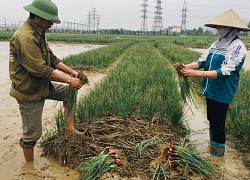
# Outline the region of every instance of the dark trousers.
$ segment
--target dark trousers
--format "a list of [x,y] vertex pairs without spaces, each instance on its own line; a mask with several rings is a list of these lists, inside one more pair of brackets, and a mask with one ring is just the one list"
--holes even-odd
[[225,129],[225,122],[229,104],[218,102],[207,98],[206,100],[207,106],[207,118],[210,124],[210,129],[212,134],[212,138],[211,141],[222,144],[224,144],[226,140]]

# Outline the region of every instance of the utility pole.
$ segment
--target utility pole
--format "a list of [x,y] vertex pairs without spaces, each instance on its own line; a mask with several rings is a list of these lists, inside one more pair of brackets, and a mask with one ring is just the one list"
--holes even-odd
[[6,17],[4,17],[4,24],[6,28]]
[[96,29],[96,12],[95,8],[93,8],[92,13],[92,28],[93,26],[92,30],[95,31]]
[[162,4],[161,0],[158,0],[156,1],[157,3],[155,14],[153,25],[152,30],[154,34],[160,34],[163,29],[162,14],[162,9],[161,4]]
[[143,0],[143,4],[141,6],[144,8],[140,11],[144,14],[140,17],[142,17],[141,28],[141,30],[145,35],[148,30],[147,23],[147,18],[148,18],[147,13],[148,11],[147,10],[148,4],[147,6],[147,1],[150,1],[148,0]]
[[181,34],[184,35],[186,34],[186,24],[187,10],[187,4],[185,0],[184,2],[182,12],[182,19],[181,30]]
[[97,28],[96,26],[98,32],[100,29],[100,16],[101,15],[97,14],[96,22]]
[[92,20],[91,22],[92,15],[91,17],[91,12],[88,12],[88,29],[89,33],[91,30],[91,26]]

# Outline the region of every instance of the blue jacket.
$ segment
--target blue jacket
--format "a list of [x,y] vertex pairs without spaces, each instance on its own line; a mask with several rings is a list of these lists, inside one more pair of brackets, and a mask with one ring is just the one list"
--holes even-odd
[[215,70],[217,73],[217,79],[203,78],[202,85],[202,92],[204,96],[210,99],[214,100],[218,102],[230,104],[232,100],[236,90],[238,86],[239,78],[240,77],[239,72],[242,68],[247,53],[247,49],[241,40],[238,38],[231,43],[227,49],[217,49],[214,42],[207,51],[198,59],[199,68],[204,68],[205,71],[210,71]]

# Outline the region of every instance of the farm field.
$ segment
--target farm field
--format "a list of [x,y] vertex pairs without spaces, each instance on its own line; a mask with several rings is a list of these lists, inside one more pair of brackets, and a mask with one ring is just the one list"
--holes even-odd
[[[110,89],[114,88],[114,91],[119,91],[119,89],[115,90],[116,83],[120,83],[113,80],[116,79],[120,77],[123,77],[129,74],[122,74],[122,69],[124,69],[124,67],[128,67],[128,72],[132,72],[129,70],[130,66],[129,65],[136,56],[137,53],[140,52],[141,46],[138,45],[138,49],[134,52],[135,51],[131,50],[129,52],[129,48],[133,46],[134,48],[134,42],[129,45],[124,42],[124,44],[120,46],[122,48],[118,48],[113,51],[115,57],[120,57],[116,60],[120,63],[115,64],[115,65],[111,62],[107,61],[107,64],[100,66],[108,67],[112,67],[117,66],[110,71],[111,72],[101,73],[86,71],[86,72],[92,80],[92,84],[91,87],[94,87],[97,83],[97,81],[99,81],[105,77],[107,76],[104,81],[102,86],[98,86],[92,90],[93,94],[89,94],[93,96],[87,96],[87,97],[84,101],[87,105],[82,104],[84,105],[79,104],[79,110],[77,116],[79,117],[80,121],[80,122],[84,122],[86,120],[90,122],[98,117],[102,116],[104,117],[108,117],[104,108],[104,110],[99,112],[95,112],[92,114],[84,113],[83,115],[82,111],[85,112],[89,112],[88,107],[89,109],[88,104],[95,104],[96,101],[92,101],[90,100],[94,98],[87,98],[89,97],[95,97],[96,94],[100,93],[102,89]],[[226,155],[225,159],[231,159],[227,161],[226,160],[224,169],[221,171],[229,171],[227,172],[222,173],[219,175],[226,178],[235,177],[239,177],[239,176],[243,178],[249,176],[249,171],[242,165],[242,161],[241,160],[243,155],[238,152],[233,148],[228,148],[228,156]],[[157,110],[150,112],[149,109],[153,109],[154,107],[152,103],[152,107],[148,106],[150,107],[145,106],[145,110],[141,110],[140,112],[142,116],[137,117],[136,120],[142,120],[139,118],[152,119],[154,118],[154,113],[156,112],[160,114],[159,119],[157,120],[161,121],[167,118],[167,119],[171,119],[170,123],[174,124],[178,124],[179,119],[181,119],[180,117],[184,114],[179,114],[177,113],[182,111],[178,109],[181,104],[175,106],[177,110],[173,117],[170,117],[172,113],[168,114],[165,114],[161,112],[157,112]],[[160,59],[164,60],[165,58],[170,59],[174,58],[173,57],[166,55],[165,57],[164,53],[168,49],[173,49],[177,47],[173,46],[164,46],[166,45],[161,46],[161,41],[155,41],[150,39],[149,41],[151,41],[151,46],[149,43],[149,47],[143,47],[145,48],[154,49],[151,47],[159,47],[159,51],[161,51],[163,55],[159,55],[158,51],[153,52],[156,53],[150,58],[148,59],[152,59],[154,57],[158,57],[155,59]],[[49,174],[49,178],[51,175],[51,179],[55,178],[59,178],[54,174],[50,172],[53,172],[56,168],[61,169],[61,172],[59,174],[63,171],[65,176],[64,178],[70,177],[68,178],[70,178],[78,176],[78,173],[69,169],[62,169],[58,166],[57,165],[55,169],[50,169],[51,167],[48,162],[47,167],[42,167],[45,168],[47,173],[43,174],[42,170],[39,172],[41,177],[46,176]],[[129,110],[133,104],[127,106],[128,110],[124,111],[127,113],[123,114],[122,113],[124,109],[114,109],[114,111],[110,113],[112,114],[118,114],[122,116],[126,116],[130,117],[132,116],[134,112]],[[202,139],[200,142],[199,139],[201,138],[198,134],[198,137],[193,136],[190,137],[190,141],[194,141],[192,142],[197,145],[203,144],[201,145],[203,146],[208,143],[202,143]],[[30,173],[29,175],[30,170],[26,171],[18,170],[20,174],[17,176],[26,177],[30,176]],[[106,99],[102,101],[101,97],[96,97],[99,100],[98,108],[93,108],[96,109],[102,109],[103,105],[102,103],[103,103],[107,102]],[[143,81],[139,78],[137,79],[132,80],[131,84],[139,84],[139,85],[143,84]],[[119,104],[119,102],[121,102],[129,96],[125,90],[124,92],[122,92],[125,96],[125,98],[122,98],[122,97],[116,102],[113,103]],[[97,67],[97,65],[95,64],[90,64],[94,61],[86,62],[85,61],[80,63],[89,66],[93,66]],[[18,120],[18,113],[13,108],[12,111],[15,114],[8,117],[15,117],[14,119]],[[9,137],[6,133],[8,132],[5,132],[5,136],[3,139],[9,140],[12,139],[12,140],[17,141],[17,139],[14,140],[14,137]],[[190,119],[191,118],[197,120],[195,116],[196,115],[191,114],[190,115],[186,115],[186,119]],[[52,123],[53,119],[51,119],[51,115],[44,119],[46,119],[51,122],[48,122],[47,127]],[[191,56],[191,52],[189,58],[187,53],[187,58],[188,56],[187,60],[190,60],[198,55],[199,54],[195,54]],[[115,69],[118,68],[118,73],[119,71],[117,78],[112,79],[112,75],[116,75]],[[184,135],[180,134],[174,139],[173,137],[172,141],[177,142],[180,137]],[[110,116],[111,121],[116,121],[120,119],[120,118],[121,117],[111,118],[115,116]],[[153,88],[155,84],[153,82],[152,86],[152,92],[150,96],[147,98],[150,98],[153,94],[157,93],[153,91],[154,88]],[[199,47],[204,46],[204,47],[207,45],[200,45],[203,43],[199,43],[203,40],[199,40],[200,42],[195,45],[191,46],[197,46]],[[9,83],[8,82],[6,82],[4,87],[5,87],[4,92],[6,93],[8,89],[7,84]],[[112,94],[114,92],[108,92],[107,96],[105,94],[101,94],[108,99],[109,95],[108,94]],[[201,152],[205,154],[207,149],[205,148],[201,148]],[[66,58],[64,62],[71,63],[70,58]],[[137,77],[144,77],[148,75],[146,74],[142,74],[145,73],[141,71],[142,75]],[[164,108],[164,106],[161,107],[160,104],[164,105],[164,103],[159,101],[159,108]],[[174,39],[173,41],[177,44],[181,44],[178,40]],[[202,107],[201,109],[193,109],[193,111],[197,111],[198,112],[202,111]],[[123,107],[125,108],[126,104],[126,103],[133,102],[132,100],[128,99],[129,102],[126,102]],[[65,46],[57,43],[58,47],[59,45],[59,49]],[[79,129],[83,130],[89,127],[84,126]],[[163,73],[162,72],[154,71],[153,72],[159,73],[158,76]],[[88,53],[82,55],[84,57],[88,57]],[[163,66],[160,61],[157,67],[162,66]],[[142,60],[139,57],[136,61],[140,62]],[[108,53],[104,49],[102,53],[106,54]],[[108,56],[106,60],[109,60],[113,58]],[[123,84],[127,85],[126,83],[126,79],[125,78]],[[158,78],[152,77],[152,80],[156,80]],[[174,57],[177,58],[175,61],[178,61],[180,57]],[[72,66],[75,66],[80,64],[75,63],[77,64],[72,64]],[[171,75],[163,74],[164,75],[163,77],[169,76]],[[172,133],[178,133],[178,131],[174,132],[171,132],[171,130],[168,131]],[[122,50],[124,47],[128,50],[124,51]],[[81,59],[81,55],[80,54],[77,59]],[[147,99],[144,99],[145,103],[146,105],[147,103]],[[239,161],[235,161],[236,157],[238,157]],[[133,94],[132,89],[128,92]],[[13,157],[17,156],[16,155],[13,151]],[[129,77],[136,74],[131,73]],[[201,127],[207,129],[207,126],[203,126]],[[203,130],[201,134],[205,134],[207,135]],[[134,53],[134,55],[130,57],[129,54],[133,54]],[[16,122],[11,122],[17,126]],[[159,133],[164,130],[159,129]],[[10,146],[15,146],[15,142]],[[67,161],[64,165],[69,165]],[[159,85],[160,81],[158,82],[154,82]],[[86,90],[85,88],[85,92],[82,93],[86,95]],[[105,86],[105,80],[106,82],[107,86],[106,88]],[[144,90],[150,89],[150,87],[148,87]],[[129,57],[131,60],[131,62],[129,63]],[[141,103],[143,99],[139,99]],[[105,107],[110,108],[106,104]],[[74,165],[70,165],[70,167],[74,167]],[[101,59],[105,56],[101,56],[100,59]],[[59,139],[64,137],[59,136]],[[41,153],[41,148],[39,151],[40,151],[38,154]],[[121,62],[125,63],[123,66]],[[90,89],[90,87],[85,87],[88,89]],[[132,99],[136,102],[138,101],[134,99]],[[189,123],[195,123],[191,121],[190,121]],[[53,163],[53,165],[51,166],[53,166],[57,163]],[[240,166],[241,171],[240,173],[239,168]],[[125,177],[126,173],[122,175]],[[175,117],[179,117],[179,118],[174,119]],[[20,163],[21,162],[23,161],[19,159]],[[228,169],[233,168],[231,171]],[[171,51],[167,53],[171,54]],[[99,57],[95,57],[96,60]],[[128,61],[128,64],[126,64],[126,61]],[[108,84],[112,84],[109,87]],[[129,87],[124,88],[125,87],[121,88],[125,89]],[[139,106],[143,107],[143,104]],[[48,112],[51,109],[47,109]],[[53,114],[56,114],[55,110]],[[203,118],[202,116],[203,120],[205,120],[204,116]],[[90,128],[95,126],[90,126],[89,128]],[[199,132],[202,129],[198,129]],[[130,172],[134,172],[131,169]],[[146,51],[142,52],[145,54]],[[136,90],[134,93],[137,94]],[[190,174],[188,177],[191,178]],[[132,68],[131,70],[135,67],[130,67]],[[201,102],[201,107],[203,106]],[[36,164],[38,168],[38,166],[40,165]],[[139,175],[141,175],[142,176],[143,175],[139,173]],[[171,99],[168,101],[171,102]],[[154,130],[157,132],[157,129]],[[4,154],[1,156],[4,157]],[[238,167],[233,167],[233,166],[237,166]],[[80,52],[76,52],[74,53],[78,53]],[[151,70],[155,70],[154,68]],[[177,95],[175,95],[176,99]],[[175,103],[171,103],[169,104],[173,104]],[[1,116],[1,120],[3,119]],[[143,141],[143,137],[141,137],[142,139]],[[230,141],[228,141],[229,143],[230,145]],[[166,90],[162,91],[165,92]],[[16,154],[18,151],[17,149]],[[34,176],[34,174],[32,175],[31,176]],[[102,51],[101,48],[100,51]],[[164,63],[167,64],[167,62]],[[139,71],[139,69],[136,70]],[[140,88],[140,86],[137,87]],[[63,141],[63,139],[60,140]],[[73,63],[75,62],[74,60]],[[110,76],[108,75],[111,74]],[[204,111],[203,114],[205,113]],[[205,142],[207,141],[206,139]],[[5,142],[7,141],[2,141]],[[216,159],[215,162],[216,164]],[[196,135],[197,136],[197,132]]]

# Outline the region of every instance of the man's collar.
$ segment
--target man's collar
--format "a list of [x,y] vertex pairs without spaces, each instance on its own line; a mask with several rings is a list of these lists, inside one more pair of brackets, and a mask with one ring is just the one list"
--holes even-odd
[[40,36],[45,33],[45,31],[35,23],[32,19],[28,18],[28,21],[33,28],[37,31]]

